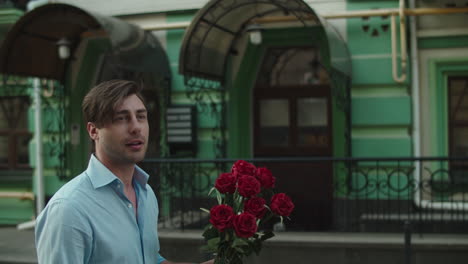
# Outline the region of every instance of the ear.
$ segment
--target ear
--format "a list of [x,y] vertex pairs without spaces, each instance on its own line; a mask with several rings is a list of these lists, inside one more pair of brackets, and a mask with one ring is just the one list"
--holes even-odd
[[90,137],[93,141],[95,141],[99,139],[99,130],[93,122],[88,122],[87,125],[87,130]]

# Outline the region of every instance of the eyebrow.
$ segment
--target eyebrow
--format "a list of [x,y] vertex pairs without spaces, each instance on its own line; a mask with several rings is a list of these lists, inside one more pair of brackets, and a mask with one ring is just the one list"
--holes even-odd
[[[116,111],[114,115],[127,114],[131,113],[129,112],[131,111],[124,109],[126,110],[122,110],[117,112]],[[141,109],[139,109],[136,111],[138,114],[143,113],[147,113],[147,110],[143,108]]]

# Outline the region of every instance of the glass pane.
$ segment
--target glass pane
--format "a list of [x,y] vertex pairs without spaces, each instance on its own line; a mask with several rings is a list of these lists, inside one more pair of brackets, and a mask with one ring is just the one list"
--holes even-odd
[[19,96],[17,97],[4,97],[0,98],[0,105],[1,103],[0,112],[0,129],[6,129],[4,128],[13,129],[27,129],[27,109],[29,105],[29,97]]
[[452,137],[452,145],[453,143],[452,149],[453,153],[451,153],[452,155],[459,156],[468,156],[468,127],[453,127]]
[[18,135],[17,138],[17,147],[18,161],[17,159],[18,164],[25,165],[29,166],[29,150],[28,146],[30,141],[32,137],[32,135]]
[[311,84],[329,84],[329,79],[328,75],[321,61],[320,50],[315,47],[301,47],[299,48],[274,48],[268,50],[258,77],[257,85],[264,86],[285,86]]
[[464,121],[468,120],[468,80],[461,79],[459,80],[451,80],[450,85],[450,109],[451,117],[452,121]]
[[8,166],[9,147],[8,146],[8,136],[2,136],[4,135],[0,136],[0,165],[1,167],[5,167]]
[[467,124],[468,116],[468,78],[454,78],[449,81],[450,111],[450,117],[449,124],[451,124],[451,155],[458,156],[468,156],[468,128]]
[[300,98],[297,102],[297,112],[298,140],[298,144],[316,147],[327,147],[329,143],[328,136],[328,124],[327,103],[326,98]]
[[9,127],[9,125],[7,117],[4,112],[2,107],[1,109],[0,107],[0,129],[8,129]]
[[287,99],[264,99],[260,101],[260,137],[259,141],[261,145],[266,146],[284,146],[288,145],[289,139],[289,103]]

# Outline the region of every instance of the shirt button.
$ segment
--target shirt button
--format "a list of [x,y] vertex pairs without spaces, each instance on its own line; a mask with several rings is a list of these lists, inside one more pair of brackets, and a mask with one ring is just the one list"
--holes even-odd
[[128,206],[128,208],[132,208],[132,204],[129,203]]

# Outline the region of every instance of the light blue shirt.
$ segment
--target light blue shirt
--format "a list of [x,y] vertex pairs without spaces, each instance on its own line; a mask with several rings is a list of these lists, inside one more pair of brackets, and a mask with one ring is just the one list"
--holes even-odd
[[63,186],[52,198],[41,214],[37,217],[35,235],[37,252],[39,263],[46,264],[83,263],[114,264],[118,263],[145,264],[158,264],[165,260],[158,254],[160,249],[157,230],[158,206],[156,197],[152,189],[147,183],[149,175],[136,166],[133,181],[137,197],[138,212],[136,217],[130,201],[125,196],[123,190],[123,183],[92,154],[87,170]]

